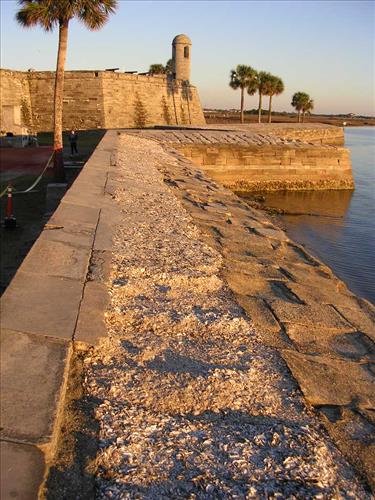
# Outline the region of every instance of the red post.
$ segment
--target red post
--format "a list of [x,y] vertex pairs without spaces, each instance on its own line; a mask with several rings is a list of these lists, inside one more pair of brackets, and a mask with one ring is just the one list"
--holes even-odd
[[7,198],[6,217],[8,219],[12,218],[13,216],[13,209],[12,190],[12,185],[9,185],[8,187]]
[[4,227],[7,229],[12,229],[16,227],[16,219],[14,216],[13,212],[13,208],[12,189],[13,191],[12,185],[9,185],[8,188],[7,199],[6,216],[4,220]]

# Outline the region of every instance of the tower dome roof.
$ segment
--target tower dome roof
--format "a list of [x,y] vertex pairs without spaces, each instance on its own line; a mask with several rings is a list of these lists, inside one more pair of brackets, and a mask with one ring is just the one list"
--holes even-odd
[[178,34],[180,35],[175,36],[172,43],[175,44],[190,44],[191,46],[191,41],[189,37],[187,35],[183,34]]

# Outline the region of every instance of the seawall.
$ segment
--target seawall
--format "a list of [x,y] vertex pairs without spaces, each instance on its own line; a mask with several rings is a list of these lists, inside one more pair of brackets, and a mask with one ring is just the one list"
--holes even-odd
[[148,137],[169,143],[206,172],[209,176],[226,187],[238,192],[258,191],[301,190],[354,189],[354,184],[349,150],[343,147],[309,143],[246,131],[232,130],[206,130],[195,131],[150,131],[145,133]]
[[260,123],[248,123],[246,124],[211,125],[211,128],[216,128],[220,129],[248,131],[248,132],[264,134],[285,139],[298,140],[305,142],[316,144],[322,144],[335,145],[339,146],[344,145],[345,140],[343,127],[336,126],[320,123]]
[[[220,254],[222,261],[218,273],[243,311],[256,330],[258,339],[280,359],[278,351],[285,360],[307,401],[321,417],[336,444],[373,485],[374,445],[366,438],[374,426],[372,413],[374,408],[374,377],[369,367],[375,352],[374,307],[358,298],[323,264],[294,243],[263,214],[247,206],[245,202],[214,181],[176,148],[175,144],[192,141],[196,132],[134,131],[127,134],[143,139],[140,145],[143,155],[148,154],[147,142],[161,144],[167,156],[153,158],[165,183],[185,209],[191,226],[199,229],[199,239]],[[119,159],[127,157],[126,147],[120,148],[115,130],[107,133],[69,191],[28,255],[2,298],[1,336],[3,361],[1,365],[2,399],[2,480],[4,496],[15,490],[21,498],[26,494],[35,499],[56,455],[61,429],[72,351],[82,346],[96,345],[110,327],[105,320],[110,286],[123,287],[128,281],[112,267],[113,235],[121,217],[126,229],[128,212],[121,210],[117,195],[119,188],[125,193],[130,189],[140,205],[148,193],[128,175],[122,175],[117,168]],[[202,329],[211,322],[212,310],[202,311],[198,302],[193,306]],[[135,281],[144,279],[145,269],[138,255],[130,254],[135,260]],[[132,240],[131,234],[140,235],[143,226],[135,221],[124,234],[124,241]],[[169,248],[181,236],[168,230],[162,244]],[[165,299],[165,315],[175,324],[176,313]],[[137,311],[144,311],[146,288],[144,294],[137,293],[135,299],[141,301]],[[170,292],[158,282],[161,294]],[[209,140],[210,135],[205,132],[200,141]],[[174,264],[176,274],[179,268],[178,259]],[[156,253],[163,259],[162,248]]]

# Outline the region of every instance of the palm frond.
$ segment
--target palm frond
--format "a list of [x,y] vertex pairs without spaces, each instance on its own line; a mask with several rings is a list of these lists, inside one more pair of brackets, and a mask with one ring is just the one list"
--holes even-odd
[[118,4],[117,0],[76,0],[76,4],[75,13],[76,17],[85,24],[85,26],[91,30],[97,30],[101,28],[107,21],[110,14],[114,13],[116,9]]
[[23,27],[32,27],[38,25],[47,31],[51,31],[59,19],[54,16],[53,7],[50,1],[20,0],[21,9],[16,13],[16,21]]

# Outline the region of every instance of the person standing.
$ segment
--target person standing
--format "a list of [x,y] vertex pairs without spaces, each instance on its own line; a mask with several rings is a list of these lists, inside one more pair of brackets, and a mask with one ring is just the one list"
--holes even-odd
[[77,142],[78,140],[78,134],[74,131],[76,130],[71,130],[70,134],[69,135],[69,140],[71,148],[71,155],[78,154]]

